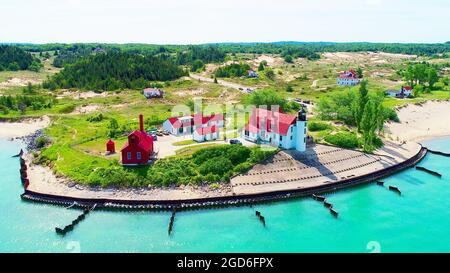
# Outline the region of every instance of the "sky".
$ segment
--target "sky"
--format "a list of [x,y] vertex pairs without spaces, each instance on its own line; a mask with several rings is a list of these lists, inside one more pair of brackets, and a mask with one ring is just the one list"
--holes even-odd
[[62,42],[66,43],[81,42],[173,44],[192,44],[222,42],[253,42],[298,41],[315,42],[319,41],[340,42],[407,42],[430,43],[450,41],[450,0],[177,0],[4,0],[0,0],[0,42],[41,43]]

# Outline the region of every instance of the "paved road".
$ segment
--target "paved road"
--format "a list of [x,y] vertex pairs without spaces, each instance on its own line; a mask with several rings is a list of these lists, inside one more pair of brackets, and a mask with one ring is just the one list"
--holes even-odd
[[[217,81],[219,85],[220,85],[238,90],[242,92],[244,92],[249,88],[253,90],[256,88],[248,86],[247,86],[231,82],[223,81],[225,80],[220,80],[218,79]],[[189,76],[194,79],[206,82],[210,82],[213,83],[214,81],[214,79],[198,75],[199,74],[192,74],[192,72]]]

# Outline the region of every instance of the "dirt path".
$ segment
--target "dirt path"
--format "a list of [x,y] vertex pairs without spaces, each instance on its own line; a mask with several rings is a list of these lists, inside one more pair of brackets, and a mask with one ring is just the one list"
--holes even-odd
[[[238,90],[242,92],[244,92],[249,88],[253,90],[256,89],[251,87],[242,85],[236,83],[228,82],[223,80],[219,80],[218,78],[217,83],[220,85]],[[214,83],[214,79],[213,79],[195,74],[190,74],[189,76],[194,79],[206,82]]]

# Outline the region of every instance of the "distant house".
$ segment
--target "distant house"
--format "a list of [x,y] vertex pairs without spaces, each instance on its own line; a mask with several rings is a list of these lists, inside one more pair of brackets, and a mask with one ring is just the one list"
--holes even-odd
[[266,143],[273,146],[286,149],[295,149],[302,152],[306,150],[307,130],[307,123],[306,112],[303,108],[299,111],[297,116],[268,110],[259,108],[255,108],[250,116],[247,124],[246,124],[242,133],[243,138],[250,141],[258,143]]
[[162,98],[164,93],[163,90],[155,88],[147,88],[143,90],[143,94],[147,99],[156,98]]
[[143,115],[142,117],[142,113],[139,117],[140,121],[140,130],[136,130],[128,135],[128,140],[125,145],[121,152],[122,158],[122,164],[131,166],[136,165],[148,164],[150,160],[154,153],[154,149],[153,144],[154,140],[152,136],[147,134],[144,128]]
[[106,50],[102,48],[98,47],[97,47],[91,51],[96,54],[99,53],[106,53]]
[[163,124],[163,129],[174,135],[180,135],[193,134],[197,128],[206,127],[217,126],[215,127],[220,128],[224,126],[224,118],[222,114],[217,114],[209,116],[204,116],[201,114],[195,114],[186,116],[178,117],[172,117],[166,120]]
[[247,77],[250,78],[257,78],[259,77],[258,73],[253,70],[248,70],[247,73]]
[[194,130],[193,135],[193,140],[197,141],[198,142],[202,142],[206,141],[217,140],[219,137],[219,129],[214,124],[213,126],[199,127]]
[[336,80],[337,85],[344,86],[354,86],[360,83],[360,79],[359,79],[356,71],[354,70],[350,70],[348,71],[344,71],[339,73],[339,75]]
[[389,96],[399,98],[411,97],[412,96],[413,88],[409,86],[403,86],[399,89],[401,90],[390,90],[386,91],[386,94]]

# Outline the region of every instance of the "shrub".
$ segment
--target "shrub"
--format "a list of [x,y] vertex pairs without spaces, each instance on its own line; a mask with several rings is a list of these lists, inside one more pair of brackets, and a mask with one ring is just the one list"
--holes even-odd
[[326,123],[322,122],[318,122],[310,121],[308,124],[308,130],[313,132],[317,131],[321,131],[331,129],[332,127],[332,126]]
[[69,104],[64,106],[60,109],[59,108],[59,113],[61,113],[65,114],[73,112],[75,109],[75,105],[73,104]]
[[396,111],[394,109],[390,108],[387,108],[387,107],[382,110],[384,110],[384,114],[388,120],[390,120],[396,122],[400,122],[399,118]]
[[339,132],[333,135],[328,135],[324,137],[325,141],[336,146],[344,148],[357,148],[359,145],[358,138],[355,133],[347,132]]
[[94,115],[87,118],[87,121],[92,122],[99,122],[103,120],[104,118],[103,114],[102,113],[98,113]]
[[41,136],[35,139],[35,144],[36,148],[40,149],[44,147],[49,143],[49,139],[44,136]]
[[199,170],[200,174],[206,175],[211,174],[222,175],[227,172],[233,168],[233,165],[231,161],[227,158],[221,157],[216,157],[218,158],[213,158],[208,160],[200,165]]

